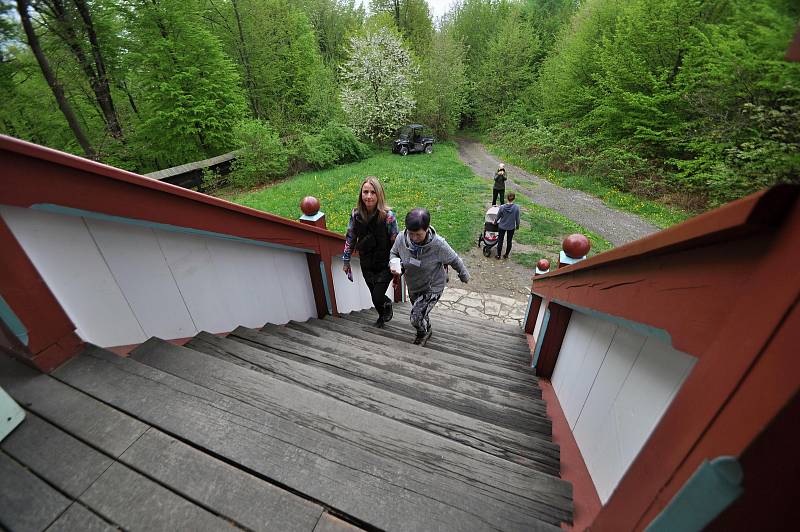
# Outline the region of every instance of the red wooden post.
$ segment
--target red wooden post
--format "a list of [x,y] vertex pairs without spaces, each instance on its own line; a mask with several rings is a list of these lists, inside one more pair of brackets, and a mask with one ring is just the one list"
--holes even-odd
[[[530,297],[531,298],[524,326],[524,330],[526,334],[531,334],[534,332],[535,326],[543,298],[531,292]],[[550,262],[545,258],[538,260],[534,274],[534,278],[538,275],[542,275],[549,272],[550,266]]]
[[[307,254],[307,259],[310,277],[314,294],[316,308],[318,317],[321,318],[333,312],[332,303],[328,301],[329,296],[326,290],[327,279],[328,275],[324,276],[322,268],[325,263],[323,260],[322,251],[322,245],[318,254]],[[320,203],[318,199],[312,196],[305,196],[300,203],[300,207],[302,214],[298,220],[302,223],[325,229],[326,225],[325,215],[320,210]],[[331,261],[327,260],[327,267],[328,271],[332,266]],[[328,287],[328,291],[332,289],[332,284]],[[327,274],[331,272],[324,272]]]

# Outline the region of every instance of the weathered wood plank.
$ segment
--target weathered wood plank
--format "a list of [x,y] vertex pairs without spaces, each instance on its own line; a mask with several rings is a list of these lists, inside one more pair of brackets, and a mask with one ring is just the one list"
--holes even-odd
[[323,336],[315,335],[292,328],[275,325],[266,325],[261,331],[285,338],[287,341],[317,349],[400,375],[402,375],[456,392],[464,394],[505,407],[546,417],[546,403],[541,400],[524,396],[455,375],[441,367],[424,367],[404,360],[381,344],[361,342],[355,337],[345,337],[345,342],[327,335]]
[[69,507],[51,526],[46,529],[46,532],[114,532],[119,530],[119,528],[110,524],[78,502],[73,502]]
[[[327,317],[323,319],[312,319],[300,325],[307,327],[322,329],[348,335],[354,335],[367,341],[383,343],[398,350],[404,350],[408,352],[453,366],[469,369],[509,384],[526,393],[531,388],[535,398],[541,398],[541,390],[538,385],[538,378],[529,372],[521,372],[514,368],[506,368],[493,363],[487,363],[482,361],[437,350],[423,348],[409,343],[407,337],[402,340],[374,333],[376,327],[357,324],[336,318]],[[295,324],[291,322],[287,325],[293,328]]]
[[[324,435],[240,402],[127,359],[96,350],[77,357],[54,372],[58,377],[169,432],[317,499],[345,514],[375,526],[400,530],[472,530],[496,528],[514,530],[558,530],[530,516],[531,508],[519,508],[514,512],[506,502],[477,497],[464,488],[455,490],[451,481],[424,474],[403,463],[337,440],[334,433]],[[554,513],[548,519],[552,523],[569,518],[570,510],[550,510]]]
[[[465,346],[457,343],[435,340],[430,346],[426,345],[425,349],[444,352],[463,357],[467,359],[495,365],[502,368],[515,371],[521,374],[535,376],[535,370],[516,361],[510,361],[503,358],[490,357],[474,351],[471,346]],[[367,320],[347,315],[334,318],[325,317],[341,323],[350,323],[354,326],[369,327],[376,334],[410,344],[413,340],[415,333],[410,330],[410,324],[408,330],[392,325],[393,321],[379,329],[375,327]],[[435,330],[431,339],[437,334]]]
[[352,525],[326,512],[320,517],[319,521],[312,532],[356,532],[362,530],[362,529]]
[[559,447],[550,441],[492,425],[373,386],[369,382],[349,378],[228,339],[202,332],[184,346],[247,368],[269,373],[285,380],[331,396],[355,406],[451,439],[479,450],[558,477],[560,470]]
[[112,465],[79,499],[83,503],[102,516],[127,530],[156,531],[169,531],[180,530],[205,531],[234,530],[232,524],[211,513],[117,462]]
[[346,334],[347,329],[326,320],[310,320],[306,322],[289,322],[285,327],[318,337],[348,344],[370,351],[377,348],[384,354],[397,360],[442,373],[530,398],[540,399],[541,391],[533,378],[526,382],[502,377],[463,364],[456,364],[450,359],[464,360],[442,352],[426,350],[412,344],[400,344],[394,340],[359,331],[355,334]]
[[[251,405],[315,430],[330,431],[334,426],[337,439],[396,458],[425,471],[434,466],[430,461],[430,453],[435,453],[440,478],[447,476],[459,480],[469,476],[472,488],[478,488],[488,496],[496,489],[502,490],[506,499],[515,499],[515,492],[526,498],[525,490],[570,493],[569,485],[558,479],[485,454],[430,433],[357,408],[317,392],[277,379],[264,373],[251,371],[195,351],[166,342],[153,340],[132,352],[130,356],[134,359],[203,387],[246,402]],[[537,494],[530,494],[531,500],[538,502]]]
[[284,337],[277,336],[261,331],[240,327],[229,334],[228,338],[244,342],[258,348],[266,348],[279,355],[292,357],[296,360],[313,364],[344,375],[354,375],[371,381],[377,386],[390,391],[496,425],[528,434],[534,432],[546,436],[551,436],[551,421],[544,416],[507,408],[466,394],[453,391],[408,377],[361,363],[317,349],[287,341]]
[[[113,463],[112,459],[95,450],[32,413],[28,412],[26,419],[0,446],[9,455],[62,492],[75,499],[82,493]],[[72,416],[81,416],[80,412],[73,412]]]
[[58,420],[57,424],[66,431],[80,439],[91,442],[94,447],[113,457],[119,457],[149,426],[129,416],[110,408],[83,394],[78,393],[51,378],[0,354],[0,385],[22,406],[47,420]]
[[315,525],[323,511],[322,507],[286,491],[189,446],[155,429],[151,428],[122,455],[120,460],[182,495],[251,530],[310,531]]
[[[436,323],[432,324],[433,334],[426,344],[425,348],[432,349],[459,347],[467,349],[475,355],[481,356],[485,361],[494,362],[502,361],[513,366],[521,366],[522,357],[520,351],[510,352],[503,348],[497,348],[495,343],[491,343],[485,338],[474,331],[470,333],[458,334],[451,333],[446,328],[438,327]],[[416,334],[416,332],[407,320],[398,319],[385,324],[381,331],[391,331],[397,334],[404,334],[411,342]],[[357,311],[341,317],[345,319],[369,325],[373,324],[374,320]]]
[[[518,357],[520,353],[529,351],[524,332],[521,328],[516,327],[513,333],[496,328],[497,323],[489,320],[482,320],[478,323],[468,322],[461,319],[435,313],[430,315],[432,322],[438,325],[437,329],[450,334],[459,335],[464,335],[486,346],[490,346],[493,352],[499,352]],[[410,308],[401,306],[397,310],[398,323],[404,322],[410,324],[409,320]]]
[[49,525],[68,507],[71,501],[18,463],[4,452],[0,450],[0,526],[11,531],[28,532],[38,532],[45,529]]

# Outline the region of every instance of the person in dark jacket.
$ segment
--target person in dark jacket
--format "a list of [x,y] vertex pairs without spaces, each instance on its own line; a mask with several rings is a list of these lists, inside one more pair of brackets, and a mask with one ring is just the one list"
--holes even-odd
[[505,186],[506,178],[507,180],[504,164],[500,163],[494,177],[493,194],[492,205],[497,205],[497,200],[499,199],[501,206],[504,202]]
[[386,204],[383,187],[376,177],[370,176],[365,178],[361,185],[356,208],[352,210],[347,230],[343,256],[344,265],[343,270],[352,281],[352,273],[350,261],[353,250],[359,251],[361,271],[371,295],[372,302],[379,315],[375,325],[382,328],[384,323],[391,320],[393,315],[392,300],[385,295],[392,278],[389,268],[389,253],[398,233],[398,228],[395,215]]
[[512,241],[515,230],[519,228],[520,222],[520,209],[518,205],[514,204],[515,196],[515,192],[509,192],[508,197],[508,202],[499,208],[496,220],[498,227],[497,253],[496,258],[500,259],[503,247],[503,239],[507,234],[507,245],[504,257],[507,259],[512,247]]

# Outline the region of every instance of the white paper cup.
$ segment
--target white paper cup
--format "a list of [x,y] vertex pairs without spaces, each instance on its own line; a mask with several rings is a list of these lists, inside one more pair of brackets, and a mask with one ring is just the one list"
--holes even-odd
[[401,263],[401,259],[399,258],[392,258],[389,262],[389,266],[392,273],[399,274],[403,273],[402,272]]

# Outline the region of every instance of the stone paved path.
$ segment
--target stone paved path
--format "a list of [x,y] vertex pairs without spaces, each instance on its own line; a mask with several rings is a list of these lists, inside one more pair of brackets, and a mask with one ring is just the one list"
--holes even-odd
[[503,323],[512,324],[521,326],[524,319],[524,313],[527,307],[527,298],[514,298],[484,293],[473,292],[458,288],[453,288],[448,286],[445,290],[441,299],[434,309],[433,314],[439,309],[462,313],[466,315]]

